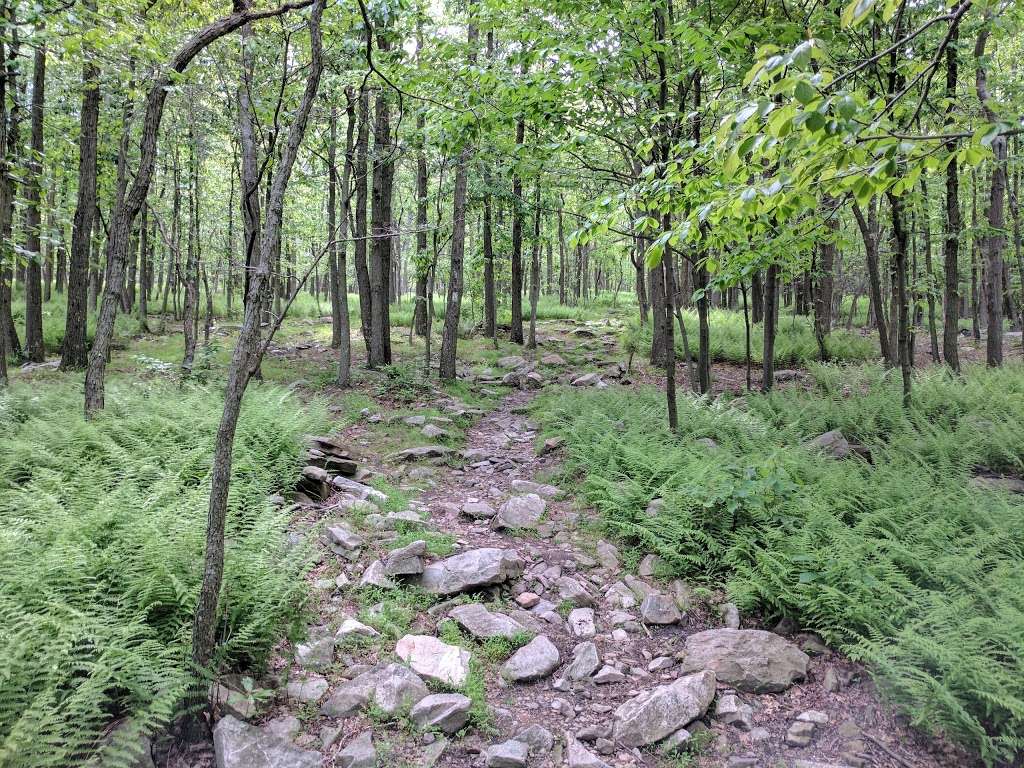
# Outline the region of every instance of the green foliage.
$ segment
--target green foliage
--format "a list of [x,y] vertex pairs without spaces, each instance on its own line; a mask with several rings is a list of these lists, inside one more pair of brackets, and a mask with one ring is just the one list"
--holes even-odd
[[[542,396],[535,411],[546,432],[566,437],[568,474],[578,479],[583,498],[600,512],[602,523],[640,548],[660,554],[676,574],[724,581],[733,599],[744,609],[794,617],[851,656],[868,663],[881,687],[922,727],[950,735],[991,762],[1009,758],[1024,746],[1024,508],[1021,498],[973,486],[971,477],[978,467],[1020,473],[1024,465],[1024,370],[1018,365],[999,370],[971,369],[962,383],[939,370],[917,375],[913,409],[901,408],[899,383],[879,368],[814,367],[818,392],[789,391],[744,398],[744,408],[689,397],[679,400],[679,435],[666,431],[661,393],[563,392]],[[838,461],[811,452],[801,443],[827,430],[836,429],[871,449],[873,465],[857,458]],[[663,497],[661,512],[650,518],[645,512],[649,500]],[[710,449],[696,440],[710,436],[719,446]]]
[[[4,450],[0,454],[0,581],[0,619],[5,629],[0,645],[0,763],[12,766],[58,766],[84,763],[110,720],[124,716],[146,733],[171,716],[190,677],[188,642],[202,571],[212,445],[222,405],[220,393],[203,388],[136,383],[108,388],[106,410],[88,422],[81,417],[81,393],[70,383],[18,386],[0,394],[0,433],[4,434]],[[272,647],[296,617],[303,597],[304,551],[286,548],[286,517],[269,506],[266,498],[296,477],[302,436],[326,426],[322,408],[304,409],[283,391],[263,386],[248,394],[236,441],[229,506],[226,563],[219,624],[217,667],[259,669]],[[129,739],[109,749],[123,752]]]

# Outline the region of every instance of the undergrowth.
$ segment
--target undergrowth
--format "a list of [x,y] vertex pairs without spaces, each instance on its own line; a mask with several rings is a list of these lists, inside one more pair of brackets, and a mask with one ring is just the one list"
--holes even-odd
[[[546,435],[566,437],[566,473],[606,527],[665,560],[676,574],[725,585],[741,609],[762,611],[768,620],[789,615],[871,669],[880,687],[924,729],[945,733],[977,752],[990,764],[1024,752],[1024,504],[1020,496],[975,487],[970,480],[979,467],[1019,475],[1024,467],[1024,368],[1009,365],[1000,370],[970,369],[961,382],[938,370],[916,376],[913,409],[902,410],[898,383],[876,367],[815,366],[817,392],[789,391],[745,398],[739,406],[684,397],[679,400],[679,433],[675,437],[666,430],[663,395],[654,390],[636,392],[556,390],[539,398],[534,411]],[[873,465],[857,457],[839,461],[814,453],[801,444],[832,428],[871,449]],[[665,499],[660,512],[650,518],[645,511],[651,498]],[[712,449],[696,441],[707,436],[718,443]]]
[[[97,748],[101,734],[112,720],[129,717],[135,731],[150,732],[172,716],[190,677],[188,644],[202,570],[212,444],[223,403],[218,390],[138,382],[109,389],[106,410],[90,422],[81,417],[81,393],[74,384],[18,385],[0,395],[0,521],[0,625],[0,764],[30,768],[84,764]],[[286,548],[286,517],[269,506],[267,496],[295,481],[302,436],[326,427],[325,413],[318,406],[305,409],[279,389],[258,386],[248,394],[236,438],[229,505],[227,549],[216,662],[219,668],[259,670],[274,643],[291,627],[301,605],[305,552]],[[106,747],[124,760],[131,758],[132,738]]]

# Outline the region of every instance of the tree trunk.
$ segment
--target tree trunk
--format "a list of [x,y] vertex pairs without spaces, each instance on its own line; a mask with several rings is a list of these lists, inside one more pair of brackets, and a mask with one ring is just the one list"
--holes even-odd
[[[523,331],[522,296],[523,292],[522,241],[523,190],[521,174],[516,166],[512,179],[512,240],[511,263],[511,325],[510,338],[513,343],[522,344],[524,340]],[[525,134],[525,121],[520,117],[516,123],[515,138],[517,150],[515,157],[520,158]]]
[[762,382],[761,391],[765,393],[771,392],[774,382],[774,349],[778,315],[778,283],[779,269],[778,265],[773,263],[766,270],[764,301]]
[[[417,128],[420,138],[417,153],[417,172],[416,181],[417,207],[416,220],[417,224],[415,266],[416,284],[415,288],[414,325],[414,332],[421,337],[426,336],[428,311],[427,300],[427,285],[430,267],[432,261],[428,252],[427,228],[428,224],[428,172],[425,148],[425,116],[421,110],[417,116]],[[489,265],[486,259],[486,250],[489,244],[489,232],[485,232],[485,287],[487,283],[486,270],[493,267],[493,260]],[[488,193],[485,198],[485,206],[489,217],[490,197]],[[489,287],[493,291],[493,276]],[[493,294],[489,306],[493,306]]]
[[878,259],[878,240],[877,203],[871,202],[866,219],[858,204],[854,203],[853,209],[865,246],[865,257],[869,281],[869,289],[876,327],[879,337],[880,348],[886,367],[895,367],[896,361],[892,357],[882,296],[882,291]]
[[904,406],[909,408],[911,391],[911,367],[910,344],[909,311],[907,291],[907,245],[908,241],[901,199],[891,193],[887,193],[890,206],[893,230],[894,264],[894,276],[896,283],[895,297],[898,304],[897,311],[897,338],[898,356],[902,377]]
[[[956,141],[951,141],[945,147],[950,156],[946,169],[945,230],[944,247],[944,303],[943,352],[946,365],[956,372],[960,371],[958,348],[960,305],[958,250],[962,224],[959,201],[959,172],[956,154]],[[956,103],[958,51],[957,47],[958,27],[952,33],[946,52],[946,73],[947,123],[952,121]]]
[[184,277],[185,289],[183,312],[184,353],[182,363],[182,375],[186,378],[191,375],[197,341],[197,330],[199,303],[199,177],[198,137],[195,128],[195,120],[191,119],[189,126],[189,196],[188,204],[189,226]]
[[922,213],[922,228],[924,257],[927,280],[927,298],[930,345],[930,351],[933,363],[939,363],[941,359],[939,351],[937,324],[934,277],[932,261],[932,246],[930,222],[930,205],[928,185],[926,180],[923,176],[920,181],[923,202]]
[[360,307],[361,330],[365,346],[369,355],[372,319],[371,315],[372,303],[369,273],[367,265],[367,217],[366,208],[368,193],[369,96],[367,88],[362,88],[359,95],[358,112],[358,127],[355,148],[355,202],[356,208],[354,216],[354,263]]
[[566,303],[566,244],[564,232],[563,217],[563,206],[560,204],[557,215],[557,233],[559,248],[559,283],[558,287],[559,295],[559,305],[563,307]]
[[[394,168],[393,148],[391,144],[389,107],[386,90],[382,88],[377,91],[375,109],[373,183],[372,206],[372,250],[369,268],[371,299],[371,341],[369,349],[369,366],[374,367],[391,364],[389,301],[389,284],[391,269],[392,221],[392,203]],[[382,53],[388,50],[386,38],[378,35],[378,48]]]
[[[42,43],[36,46],[33,61],[31,112],[30,153],[27,164],[27,176],[25,186],[25,233],[26,237],[25,248],[27,259],[25,282],[25,358],[32,362],[43,362],[45,355],[42,320],[41,225],[40,209],[41,205],[43,134],[43,117],[45,97],[46,61],[46,44]],[[36,30],[42,34],[43,29],[41,23]]]
[[814,325],[815,335],[819,350],[819,358],[823,363],[831,358],[827,347],[827,339],[832,326],[832,299],[837,248],[836,240],[839,226],[838,210],[830,210],[835,208],[835,200],[830,197],[824,197],[821,204],[828,212],[825,224],[828,232],[820,244],[817,268],[817,279],[813,285],[814,311]]
[[327,207],[327,239],[332,327],[332,336],[331,347],[337,349],[341,344],[341,307],[340,282],[338,258],[337,192],[338,183],[337,162],[337,107],[332,103],[329,113],[329,127],[327,151],[328,188]]
[[530,282],[530,314],[529,331],[527,347],[535,350],[537,346],[536,333],[537,309],[540,290],[540,254],[541,244],[540,237],[541,221],[540,198],[540,182],[539,177],[535,184],[534,205],[534,219]]
[[[356,122],[356,99],[352,88],[346,88],[346,134],[345,157],[340,187],[342,206],[340,214],[340,222],[336,238],[340,243],[340,248],[336,248],[338,265],[337,272],[338,281],[335,287],[339,298],[339,308],[341,328],[339,348],[339,363],[337,383],[341,387],[349,387],[351,382],[351,334],[348,301],[347,260],[349,223],[351,204],[351,181],[354,164],[354,142]],[[336,166],[332,155],[331,167],[336,176]],[[332,146],[335,144],[332,128]]]

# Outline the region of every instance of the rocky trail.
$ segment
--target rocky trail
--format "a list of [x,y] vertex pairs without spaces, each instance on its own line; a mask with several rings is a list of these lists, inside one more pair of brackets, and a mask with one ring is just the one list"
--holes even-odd
[[[368,467],[357,466],[344,445],[370,445],[376,414],[311,450],[320,467],[307,468],[302,483],[312,496],[296,526],[321,547],[321,559],[311,577],[317,598],[305,640],[281,648],[280,664],[264,698],[223,689],[214,747],[219,768],[288,768],[396,766],[471,766],[483,768],[710,766],[773,768],[921,768],[962,764],[940,744],[907,728],[881,703],[864,671],[793,625],[762,628],[707,590],[696,590],[679,580],[662,579],[656,556],[624,556],[611,541],[601,539],[572,497],[541,481],[560,458],[557,441],[535,450],[538,433],[524,412],[533,391],[513,389],[493,412],[477,413],[454,400],[436,405],[453,418],[474,418],[461,454],[430,442],[390,457],[368,457]],[[362,482],[377,474],[396,487],[421,488],[401,508]],[[405,416],[429,438],[445,428],[449,417]]]

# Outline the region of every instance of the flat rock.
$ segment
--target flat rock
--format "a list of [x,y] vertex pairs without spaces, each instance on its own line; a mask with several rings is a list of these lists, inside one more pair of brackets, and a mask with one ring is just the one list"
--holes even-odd
[[393,589],[397,586],[387,575],[384,564],[379,560],[375,560],[365,569],[360,580],[360,587],[376,587],[386,589]]
[[531,481],[520,479],[514,479],[511,484],[511,488],[513,492],[521,494],[535,494],[544,498],[553,498],[559,495],[560,489],[554,485],[541,484]]
[[544,635],[539,635],[526,645],[516,651],[502,666],[500,671],[503,678],[513,682],[523,682],[539,679],[550,675],[558,666],[560,662],[560,654],[554,644]]
[[337,523],[326,528],[327,537],[332,549],[346,551],[353,551],[358,549],[363,546],[364,542],[363,538],[343,524]]
[[609,665],[604,665],[594,676],[593,680],[597,685],[618,683],[625,681],[626,675],[618,669]]
[[412,461],[435,458],[442,458],[452,453],[454,449],[441,445],[428,445],[410,448],[400,451],[397,455],[400,460],[408,461]]
[[596,602],[594,598],[584,586],[575,578],[568,576],[561,576],[555,582],[555,586],[558,591],[560,599],[565,601],[576,607],[596,607]]
[[334,764],[340,768],[374,768],[377,757],[372,737],[372,730],[365,730],[353,739],[336,755]]
[[453,693],[433,694],[420,700],[410,711],[410,719],[420,728],[438,729],[448,734],[456,733],[464,727],[468,721],[471,702],[469,698],[461,694]]
[[836,459],[843,459],[850,455],[851,449],[850,444],[840,430],[832,430],[821,435],[805,443],[805,447],[822,452]]
[[498,367],[504,369],[509,370],[528,365],[528,363],[526,359],[520,356],[505,356],[497,360]]
[[529,747],[524,743],[511,739],[502,743],[491,745],[486,752],[486,762],[487,768],[526,768],[528,759]]
[[319,701],[328,690],[329,685],[326,679],[318,675],[305,676],[289,680],[286,689],[286,695],[288,699],[305,703],[314,703]]
[[546,501],[534,492],[523,495],[513,496],[501,505],[491,523],[491,529],[498,530],[508,528],[535,528],[546,508]]
[[265,730],[245,723],[231,716],[221,718],[214,729],[214,749],[217,768],[319,768],[323,759],[319,753],[301,749]]
[[796,682],[806,678],[809,657],[792,643],[776,634],[758,630],[711,629],[691,635],[686,638],[682,661],[682,672],[713,670],[720,681],[743,691],[758,693],[782,692]]
[[567,621],[570,631],[575,637],[585,639],[595,637],[596,631],[593,608],[577,608],[570,611]]
[[330,666],[333,662],[335,641],[332,637],[325,637],[304,642],[296,645],[295,660],[298,665],[306,669],[323,669]]
[[640,694],[616,708],[614,719],[614,738],[627,746],[638,747],[655,743],[700,717],[704,714],[715,695],[716,677],[713,671],[707,670],[678,679],[669,685],[660,686]]
[[583,387],[596,386],[603,382],[600,374],[595,372],[593,373],[589,373],[576,377],[571,380],[571,385],[577,387]]
[[591,752],[577,739],[571,733],[566,732],[565,737],[567,745],[567,762],[568,768],[610,768],[609,765]]
[[289,714],[274,718],[268,721],[263,727],[266,731],[280,739],[287,741],[291,741],[301,730],[301,722],[293,715]]
[[460,647],[448,644],[432,636],[426,635],[406,635],[398,641],[395,650],[397,656],[408,663],[415,672],[430,680],[456,687],[462,687],[468,678],[469,672],[470,653]]
[[466,516],[475,519],[488,519],[493,518],[496,513],[495,509],[489,504],[483,501],[477,501],[464,503],[461,507],[461,513]]
[[518,622],[503,614],[489,611],[485,606],[479,603],[468,603],[454,608],[447,614],[473,636],[478,639],[487,639],[497,637],[511,638],[527,630]]
[[331,484],[336,488],[355,497],[359,501],[370,501],[376,504],[383,504],[387,502],[388,498],[386,494],[372,487],[348,478],[341,476],[336,476],[331,480]]
[[601,566],[615,573],[619,571],[620,566],[618,549],[612,544],[604,540],[600,540],[596,546],[596,554]]
[[347,618],[342,623],[335,635],[336,640],[342,640],[346,638],[356,636],[371,637],[375,637],[379,636],[379,632],[373,628],[353,618]]
[[661,593],[651,593],[644,598],[641,604],[640,611],[642,620],[647,624],[660,625],[666,625],[675,624],[681,621],[681,614],[673,598]]
[[548,754],[552,749],[554,742],[554,738],[551,732],[547,729],[537,724],[533,724],[515,735],[514,740],[527,744],[530,756],[540,756]]
[[390,576],[401,575],[413,575],[422,573],[424,567],[422,559],[426,552],[426,542],[422,540],[416,540],[403,547],[390,551],[383,563],[385,574]]
[[563,672],[564,676],[570,680],[580,680],[588,678],[599,668],[601,663],[597,647],[593,641],[586,641],[576,645],[573,650],[573,658]]
[[401,715],[430,693],[422,679],[407,667],[400,664],[391,664],[384,667],[375,667],[341,684],[322,706],[321,714],[332,717],[351,717],[372,702],[386,715]]
[[481,548],[464,552],[425,566],[419,582],[424,590],[433,594],[449,595],[485,586],[502,583],[519,576],[523,572],[524,562],[514,550],[491,548]]

